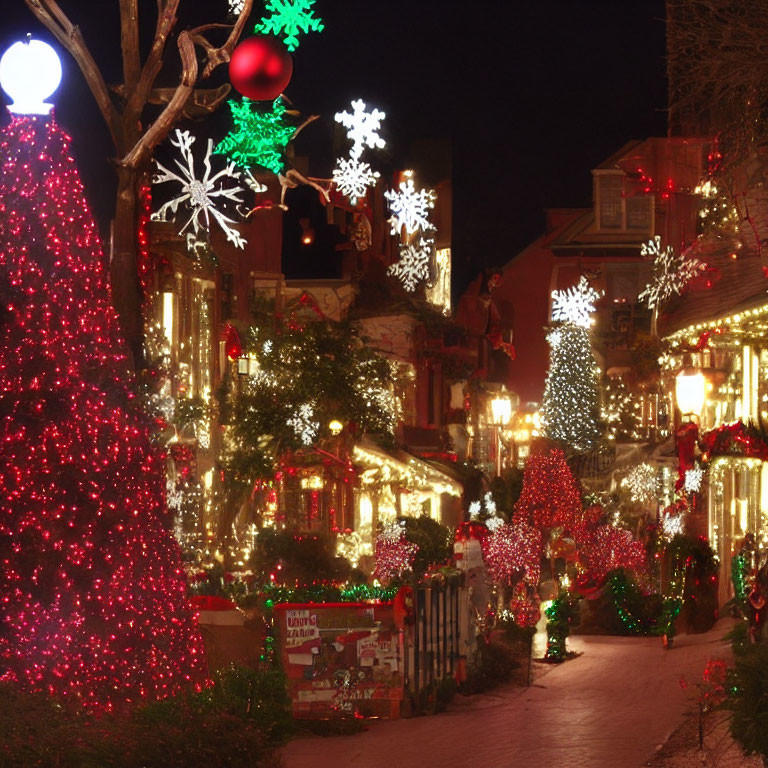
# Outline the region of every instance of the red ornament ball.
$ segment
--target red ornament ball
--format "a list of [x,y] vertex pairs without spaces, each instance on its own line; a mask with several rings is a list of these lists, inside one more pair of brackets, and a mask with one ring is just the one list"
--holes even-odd
[[255,101],[272,101],[284,91],[290,81],[293,70],[293,61],[285,46],[275,38],[267,36],[254,36],[242,41],[233,51],[229,65],[229,77],[234,88],[245,97]]

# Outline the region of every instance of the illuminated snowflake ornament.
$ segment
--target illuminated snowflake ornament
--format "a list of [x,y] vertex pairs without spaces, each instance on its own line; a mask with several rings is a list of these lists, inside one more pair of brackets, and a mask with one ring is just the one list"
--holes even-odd
[[240,204],[244,200],[238,195],[245,190],[242,186],[225,187],[224,183],[227,179],[240,180],[240,174],[235,168],[235,163],[228,163],[224,169],[214,174],[211,167],[210,159],[213,149],[213,142],[209,138],[204,161],[205,172],[200,180],[196,177],[194,156],[191,148],[196,139],[187,131],[177,130],[171,144],[179,149],[183,162],[175,160],[179,173],[173,172],[155,160],[157,171],[152,180],[155,185],[173,181],[181,186],[180,195],[166,203],[152,216],[153,220],[165,221],[168,211],[175,216],[180,205],[184,204],[193,210],[191,215],[180,231],[181,235],[191,225],[195,235],[202,229],[209,230],[211,216],[215,219],[226,235],[227,239],[237,247],[244,248],[247,242],[232,225],[236,223],[215,206],[227,200]]
[[656,500],[660,487],[658,475],[656,468],[647,463],[641,463],[631,469],[627,475],[622,481],[622,485],[628,489],[630,493],[630,497],[633,502],[642,503],[650,502]]
[[296,414],[287,420],[287,424],[292,427],[297,438],[306,446],[311,446],[315,440],[320,426],[319,422],[313,421],[314,415],[314,409],[312,404],[306,403],[299,406]]
[[353,156],[348,159],[344,158],[339,159],[332,175],[333,181],[339,192],[348,198],[354,206],[359,199],[366,197],[368,188],[375,185],[381,174],[372,170],[369,164],[360,161]]
[[578,284],[563,291],[552,291],[552,320],[565,322],[585,328],[589,328],[593,321],[591,316],[595,310],[594,304],[603,294],[590,287],[586,277],[582,276]]
[[664,536],[670,539],[677,535],[681,535],[684,531],[684,514],[673,514],[665,512],[662,517],[662,529]]
[[659,306],[669,299],[674,294],[680,294],[687,284],[706,269],[706,265],[694,258],[686,258],[682,255],[676,255],[674,249],[669,245],[662,250],[660,236],[656,236],[641,247],[641,255],[647,258],[653,258],[653,273],[650,281],[638,296],[638,300],[645,300],[649,310]]
[[691,469],[686,470],[684,480],[684,489],[686,493],[699,493],[704,475],[704,471],[701,467],[697,466]]
[[311,31],[320,32],[325,28],[321,19],[314,16],[314,12],[311,8],[317,0],[267,0],[266,9],[271,15],[263,18],[254,28],[255,34],[273,34],[277,36],[283,36],[283,41],[290,52],[294,51],[299,45],[298,35],[307,33]]
[[430,238],[420,238],[418,244],[402,244],[400,248],[400,260],[388,267],[387,274],[395,277],[400,280],[406,292],[413,292],[420,283],[425,281],[429,278],[430,270],[430,263],[433,251],[434,241]]
[[[215,148],[216,153],[227,155],[232,162],[245,169],[259,166],[275,174],[280,174],[284,167],[284,149],[297,132],[297,127],[287,122],[286,107],[279,96],[267,109],[246,99],[240,101],[232,100],[228,102],[235,127]],[[258,183],[254,178],[249,184]]]
[[385,113],[375,108],[370,112],[366,112],[366,104],[361,100],[356,100],[351,103],[353,110],[352,114],[346,111],[335,114],[335,121],[347,128],[347,136],[352,142],[350,153],[351,158],[359,159],[365,147],[382,149],[387,143],[380,137],[381,121],[386,117]]
[[468,510],[470,518],[470,520],[476,520],[479,518],[482,508],[481,501],[477,500],[470,503]]
[[229,8],[229,14],[239,16],[242,12],[244,8],[244,0],[228,0]]
[[422,189],[416,191],[413,180],[409,178],[399,184],[399,191],[389,190],[383,194],[389,201],[389,205],[392,216],[388,221],[391,225],[391,234],[398,235],[404,227],[408,234],[413,234],[418,230],[427,231],[435,228],[429,221],[430,210],[434,208],[436,197],[435,191]]

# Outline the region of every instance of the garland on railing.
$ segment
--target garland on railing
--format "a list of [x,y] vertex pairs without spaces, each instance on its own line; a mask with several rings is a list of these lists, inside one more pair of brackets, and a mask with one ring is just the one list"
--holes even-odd
[[265,599],[268,606],[286,602],[295,603],[363,602],[388,602],[393,600],[398,588],[397,586],[386,587],[363,584],[353,584],[337,585],[326,583],[316,583],[312,584],[291,587],[280,585],[266,585],[259,590],[258,594]]

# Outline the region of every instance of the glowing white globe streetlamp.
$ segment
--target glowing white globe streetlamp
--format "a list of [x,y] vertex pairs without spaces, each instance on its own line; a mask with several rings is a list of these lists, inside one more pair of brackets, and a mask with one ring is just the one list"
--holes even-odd
[[62,75],[61,63],[57,54],[51,46],[44,42],[30,38],[26,41],[14,43],[0,58],[0,85],[13,101],[9,108],[12,113],[26,115],[48,115],[53,105],[44,101],[55,92],[60,83]]

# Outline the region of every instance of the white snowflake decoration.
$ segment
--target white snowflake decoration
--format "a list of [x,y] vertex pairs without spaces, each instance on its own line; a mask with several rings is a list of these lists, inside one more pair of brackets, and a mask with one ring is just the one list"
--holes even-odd
[[155,163],[158,171],[153,178],[154,185],[172,181],[181,185],[180,195],[166,203],[152,216],[153,220],[165,221],[167,212],[175,214],[182,203],[188,205],[192,211],[191,216],[181,229],[179,234],[183,234],[191,224],[196,236],[201,229],[209,229],[211,216],[218,222],[227,237],[236,247],[243,248],[247,242],[232,225],[235,221],[219,210],[215,204],[227,200],[242,204],[242,199],[238,195],[245,190],[239,186],[227,188],[222,185],[217,188],[217,184],[227,178],[235,180],[240,179],[240,172],[235,170],[235,163],[230,163],[218,173],[212,174],[210,159],[213,148],[213,141],[209,138],[204,162],[205,171],[201,179],[196,178],[194,156],[191,148],[196,139],[187,131],[176,130],[171,144],[179,149],[183,162],[175,160],[181,174],[168,169],[157,161]]
[[653,258],[654,262],[653,273],[650,281],[638,296],[638,300],[645,300],[649,309],[653,309],[664,303],[674,294],[680,294],[689,281],[706,269],[706,265],[694,258],[688,258],[676,255],[673,248],[668,245],[662,251],[660,236],[656,236],[641,247],[641,256]]
[[491,493],[487,492],[484,498],[484,504],[486,511],[489,515],[494,516],[497,514],[497,509],[496,504]]
[[296,414],[287,420],[287,424],[292,427],[298,439],[306,446],[312,446],[319,430],[319,422],[313,421],[314,415],[314,409],[312,404],[306,403],[299,406]]
[[400,280],[406,292],[413,292],[419,283],[428,280],[430,272],[430,262],[434,243],[432,239],[420,238],[418,245],[409,243],[400,246],[400,261],[388,267],[387,274],[395,277]]
[[552,291],[552,320],[573,324],[585,328],[589,328],[593,321],[591,317],[595,310],[594,304],[603,294],[590,287],[586,277],[582,276],[578,284],[563,291]]
[[273,348],[273,341],[269,339],[264,342],[262,347],[263,353],[266,356],[270,354]]
[[333,182],[341,193],[349,199],[354,206],[359,199],[365,197],[368,187],[374,187],[381,174],[372,170],[369,164],[360,161],[353,156],[348,159],[344,158],[339,159],[333,171]]
[[665,536],[666,537],[671,539],[676,535],[684,533],[684,514],[676,514],[664,513],[662,517],[662,530]]
[[378,537],[382,541],[390,543],[397,543],[404,535],[404,523],[399,523],[395,522],[389,524],[384,527]]
[[481,512],[482,506],[481,501],[477,500],[472,502],[471,502],[468,509],[470,520],[477,520]]
[[242,13],[244,6],[244,0],[228,0],[229,6],[229,10],[230,14],[235,15],[239,15]]
[[382,120],[386,117],[385,113],[375,108],[370,112],[366,112],[366,104],[361,100],[352,101],[353,114],[346,111],[335,114],[335,121],[342,124],[347,130],[347,135],[353,144],[350,153],[351,159],[359,159],[365,147],[374,148],[382,148],[387,144],[379,135]]
[[491,533],[495,533],[499,529],[505,524],[503,519],[499,517],[494,516],[487,519],[485,523],[486,526]]
[[684,481],[684,489],[686,493],[696,493],[700,492],[704,471],[701,467],[697,466],[691,469],[687,470],[686,469]]
[[436,197],[435,191],[422,189],[416,192],[413,180],[409,178],[399,184],[399,191],[389,190],[383,194],[389,201],[389,206],[393,216],[388,220],[391,225],[391,234],[395,235],[400,233],[403,227],[409,235],[420,229],[424,231],[435,229],[429,220],[429,211],[434,208]]
[[631,469],[627,475],[622,481],[622,485],[628,489],[630,493],[631,501],[639,503],[644,503],[656,500],[660,487],[657,469],[648,463],[641,463]]
[[166,485],[166,500],[168,509],[178,513],[181,509],[183,501],[183,493],[177,486],[175,479],[167,478]]

